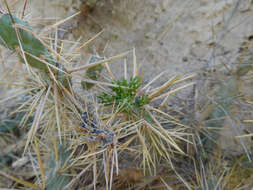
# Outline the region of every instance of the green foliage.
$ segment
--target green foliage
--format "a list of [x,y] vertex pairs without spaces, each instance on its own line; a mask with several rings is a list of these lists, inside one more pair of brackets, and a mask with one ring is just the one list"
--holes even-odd
[[[4,14],[0,19],[0,44],[11,50],[16,50],[17,47],[19,47],[19,41],[17,35],[17,33],[18,33],[21,44],[24,51],[29,53],[36,57],[40,58],[44,57],[46,61],[50,64],[55,65],[51,58],[49,53],[45,46],[41,43],[42,42],[32,35],[32,30],[28,23],[14,16],[9,14]],[[31,56],[26,54],[26,57],[27,63],[33,67],[43,71],[48,72],[48,68],[47,65],[38,60]],[[17,32],[13,26],[12,19],[18,27]]]
[[113,84],[118,85],[117,87],[110,87],[111,91],[112,89],[113,94],[110,94],[104,93],[98,97],[102,103],[106,106],[109,106],[114,104],[118,106],[123,112],[129,113],[136,112],[134,113],[139,112],[139,108],[140,108],[144,105],[149,103],[149,99],[148,99],[147,95],[144,94],[139,96],[137,95],[137,91],[141,85],[141,81],[139,77],[133,77],[135,78],[131,78],[129,82],[125,79],[116,81],[113,81]]
[[60,160],[56,160],[55,154],[53,154],[49,163],[49,170],[48,168],[49,175],[47,181],[46,189],[49,190],[60,190],[62,189],[70,182],[71,178],[71,177],[64,174],[62,170],[63,170],[64,167],[68,165],[70,153],[67,149],[67,145],[64,145],[64,142],[62,145],[58,145],[58,159]]
[[[21,123],[25,115],[25,113],[24,112],[20,112],[14,115],[16,116],[12,117],[13,118],[6,119],[0,122],[0,135],[4,136],[5,135],[7,135],[11,133],[15,135],[15,136],[19,138],[21,135],[21,131],[19,127],[19,126],[23,124]],[[3,165],[11,165],[13,161],[13,152],[17,151],[15,150],[8,153],[9,154],[1,155],[0,153],[0,166]],[[33,117],[31,117],[27,120],[26,125],[26,126],[30,127],[33,121]],[[0,137],[1,139],[1,136]]]
[[[44,72],[42,77],[48,82],[50,81],[48,77],[45,73],[49,73],[48,65],[39,60],[40,59],[45,61],[49,64],[56,66],[56,64],[46,47],[42,43],[40,40],[35,37],[32,33],[32,29],[28,23],[14,16],[15,15],[5,14],[0,19],[0,44],[11,50],[17,51],[17,48],[20,47],[20,43],[25,53],[26,60],[29,65]],[[50,68],[53,72],[53,73],[57,73],[57,77],[58,81],[62,83],[66,88],[69,88],[69,84],[70,78],[66,74],[61,71],[56,71],[56,69]],[[58,68],[64,71],[66,71],[62,64],[57,64]],[[18,53],[23,63],[25,62],[21,53],[21,49]],[[16,31],[12,22],[15,23],[18,29]],[[19,44],[19,39],[21,40]],[[18,39],[17,34],[19,37]]]
[[[24,112],[20,112],[16,114],[15,117],[8,119],[6,119],[0,122],[0,135],[1,133],[3,134],[8,133],[12,133],[17,136],[21,135],[20,134],[20,130],[19,127],[21,124],[23,117],[24,119],[25,114]],[[26,125],[29,126],[31,125],[33,121],[33,117],[30,117],[27,122]]]
[[[98,65],[93,67],[92,67],[87,70],[85,76],[92,80],[98,80],[103,69],[103,66],[102,65]],[[86,81],[81,81],[81,84],[83,88],[84,89],[88,90],[94,86],[94,84],[92,83],[84,82]],[[103,60],[103,58],[96,56],[92,56],[89,61],[89,65],[90,64]]]

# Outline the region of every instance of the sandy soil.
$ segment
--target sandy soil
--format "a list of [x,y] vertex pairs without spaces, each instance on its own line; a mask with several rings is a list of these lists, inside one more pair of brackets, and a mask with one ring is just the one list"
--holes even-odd
[[146,77],[152,77],[167,69],[169,76],[185,72],[190,72],[197,71],[202,67],[233,62],[237,57],[238,50],[245,37],[252,35],[253,27],[252,20],[253,16],[251,8],[253,7],[249,0],[241,1],[237,11],[233,13],[237,2],[232,0],[217,1],[203,0],[180,0],[176,1],[168,0],[148,0],[144,1],[134,0],[124,0],[106,4],[100,7],[98,6],[92,13],[80,18],[78,31],[76,36],[81,33],[86,40],[90,38],[103,29],[104,33],[92,44],[91,53],[94,53],[94,49],[100,54],[107,56],[111,56],[135,47],[138,63],[142,64]]
[[[82,15],[71,20],[72,28],[71,32],[77,40],[81,35],[84,42],[102,30],[104,31],[89,47],[83,49],[83,55],[99,53],[102,56],[112,56],[136,47],[137,60],[142,66],[147,77],[153,77],[162,71],[166,70],[170,76],[184,72],[198,71],[200,68],[217,64],[234,62],[238,55],[238,50],[245,38],[252,35],[253,27],[252,21],[253,17],[253,5],[251,0],[186,0],[146,0],[142,1],[138,0],[100,0],[98,4],[92,12],[88,12],[81,6],[82,0],[58,0],[50,1],[47,0],[43,1],[34,1],[30,2],[27,18],[35,22],[35,18],[52,18],[61,19],[81,9]],[[115,67],[116,70],[120,68]]]

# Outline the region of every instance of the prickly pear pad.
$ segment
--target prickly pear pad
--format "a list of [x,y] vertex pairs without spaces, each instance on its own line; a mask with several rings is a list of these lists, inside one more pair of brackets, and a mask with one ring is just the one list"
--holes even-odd
[[[46,64],[41,62],[39,58],[45,58],[45,62],[46,61],[50,64],[51,64],[55,65],[53,61],[51,60],[49,51],[46,48],[41,42],[40,40],[35,37],[32,33],[32,30],[28,23],[18,18],[13,15],[8,14],[4,14],[0,19],[0,44],[11,50],[14,50],[19,47],[19,43],[16,30],[15,29],[13,25],[13,20],[15,25],[16,25],[18,29],[17,29],[20,41],[24,52],[27,52],[26,57],[28,64],[33,67],[47,72],[48,68]],[[28,54],[35,56],[33,57],[29,55]],[[23,58],[22,61],[24,62]],[[38,58],[38,59],[35,58],[34,57]]]

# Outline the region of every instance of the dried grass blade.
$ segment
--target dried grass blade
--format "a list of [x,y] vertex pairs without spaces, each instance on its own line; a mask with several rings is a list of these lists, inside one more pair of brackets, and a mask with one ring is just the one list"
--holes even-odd
[[136,54],[135,47],[133,50],[133,78],[137,76],[138,76],[138,68]]
[[1,104],[14,98],[18,97],[23,94],[30,92],[30,89],[22,91],[21,92],[14,95],[6,98],[2,100],[0,100],[0,104]]
[[67,64],[69,63],[66,59],[49,46],[42,40],[40,39],[38,35],[33,32],[22,26],[18,25],[17,28],[19,28],[29,33],[39,40],[50,52],[62,61]]
[[172,94],[176,93],[178,91],[190,86],[194,85],[196,83],[190,83],[188,84],[187,84],[183,86],[170,91],[164,94],[160,95],[160,96],[153,99],[152,101],[153,101],[166,97],[163,102],[162,102],[160,106],[161,106],[161,107],[165,105],[167,101],[167,98]]
[[105,63],[105,66],[108,73],[112,81],[113,80],[114,82],[115,78],[115,77],[112,72],[108,64],[109,63]]
[[68,74],[68,73],[51,64],[45,61],[46,60],[42,60],[42,59],[37,57],[32,54],[28,53],[30,52],[25,52],[25,54],[26,54],[41,62],[45,64],[49,67],[51,67],[59,71],[65,73],[63,74]]
[[17,178],[13,176],[11,176],[1,171],[0,170],[0,174],[6,177],[7,178],[12,180],[20,184],[24,184],[23,185],[37,190],[41,190],[43,189],[38,186],[27,181],[22,180]]
[[124,61],[124,77],[127,81],[128,80],[127,71],[127,62],[125,58]]
[[152,100],[157,96],[158,96],[165,90],[170,86],[172,85],[183,76],[181,75],[183,74],[176,76],[162,85],[162,86],[158,88],[153,90],[149,96],[149,99]]
[[117,87],[126,88],[128,87],[124,87],[114,84],[105,82],[97,81],[89,79],[87,79],[83,78],[82,80],[86,82],[93,83],[94,84],[107,86],[112,87]]
[[86,69],[88,69],[95,66],[106,63],[106,62],[110,62],[120,58],[123,57],[124,57],[128,54],[129,54],[130,51],[129,51],[122,53],[118,55],[111,57],[107,59],[103,60],[90,64],[85,65],[75,69],[70,70],[69,73],[71,73]]
[[54,140],[54,146],[55,156],[55,160],[57,164],[59,161],[58,148],[58,142],[56,137]]
[[113,178],[114,164],[114,156],[112,151],[110,149],[110,153],[109,162],[111,162],[110,175],[110,180],[109,178],[110,183],[109,188],[111,190],[112,188]]
[[61,20],[53,25],[52,25],[48,27],[43,31],[40,33],[40,36],[44,35],[44,34],[53,29],[63,24],[74,17],[80,14],[82,12],[80,11],[76,13],[62,20]]
[[155,77],[147,84],[140,90],[143,91],[148,87],[159,78],[165,73],[163,72],[160,73],[160,74]]
[[34,99],[32,103],[31,102],[30,110],[28,114],[26,114],[26,118],[24,119],[23,124],[21,127],[22,128],[24,127],[26,123],[29,119],[29,117],[31,117],[34,110],[37,105],[39,100],[43,94],[44,93],[44,89],[42,89],[39,94],[38,92],[37,95],[34,96]]
[[169,132],[170,131],[165,130],[157,120],[146,107],[146,110],[159,128],[159,130],[157,129],[147,122],[146,123],[150,128],[151,129],[157,134],[161,136],[165,141],[171,145],[177,150],[181,153],[184,154],[184,153],[179,147],[174,140],[170,137]]
[[142,145],[143,160],[144,174],[147,172],[145,170],[146,166],[146,162],[150,171],[151,171],[151,169],[150,162],[155,168],[155,165],[152,160],[151,155],[149,153],[147,145],[146,147],[145,139],[141,133],[139,129],[136,129],[136,132],[139,138],[140,142]]
[[62,144],[61,137],[61,129],[59,112],[58,105],[59,107],[58,103],[59,95],[58,97],[58,92],[57,87],[55,82],[54,85],[54,95],[55,109],[56,117],[56,121],[58,132],[59,137],[60,141],[60,144]]
[[90,164],[85,168],[73,179],[62,189],[65,190],[69,190],[73,184],[74,184],[76,180],[80,178],[92,165],[93,164]]
[[38,141],[35,135],[34,139],[35,145],[35,150],[36,152],[39,165],[42,179],[42,188],[45,189],[46,185],[46,180],[45,173],[42,160],[39,147]]
[[[97,176],[97,159],[95,154],[93,157],[93,184],[94,190],[96,190]],[[95,152],[96,150],[96,145],[94,144],[92,144],[92,152]]]
[[39,125],[40,119],[42,115],[46,102],[47,99],[51,88],[51,86],[49,86],[47,91],[44,97],[42,97],[39,104],[37,108],[36,114],[34,120],[34,121],[30,130],[28,134],[28,136],[26,144],[24,149],[24,153],[22,154],[25,154],[27,150],[29,143],[32,141],[33,137],[35,134],[37,130]]
[[18,41],[20,49],[22,54],[22,58],[23,58],[28,72],[30,75],[31,71],[29,65],[26,58],[25,51],[24,52],[23,47],[20,39],[20,35],[18,30],[15,24],[14,27]]
[[197,74],[194,74],[190,75],[182,79],[176,81],[175,84],[177,84],[185,81],[193,78],[197,76]]
[[86,46],[93,41],[103,33],[103,30],[101,31],[97,34],[87,41],[82,45],[74,50],[73,52],[77,52],[81,50],[82,48]]

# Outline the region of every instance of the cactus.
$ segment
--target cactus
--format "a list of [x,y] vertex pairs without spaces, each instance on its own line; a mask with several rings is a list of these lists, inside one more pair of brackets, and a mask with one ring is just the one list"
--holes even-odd
[[235,98],[236,87],[236,83],[234,79],[231,79],[226,86],[223,85],[220,87],[215,95],[215,102],[214,102],[210,105],[212,108],[207,116],[205,123],[205,126],[212,130],[208,131],[209,136],[208,138],[205,134],[201,134],[201,140],[204,148],[204,152],[209,153],[213,151],[214,146],[216,142],[220,136],[219,131],[223,128],[226,117],[227,116],[225,112],[229,110]]
[[[20,47],[20,43],[25,53],[25,57],[28,64],[33,67],[40,70],[44,73],[48,73],[49,72],[48,65],[42,62],[46,61],[49,65],[56,66],[56,63],[54,62],[52,57],[47,49],[40,40],[35,37],[32,33],[32,29],[28,23],[10,14],[4,14],[0,19],[0,44],[9,49],[12,50],[18,51],[17,48]],[[68,87],[67,79],[68,81],[69,77],[61,71],[56,71],[51,68],[53,73],[57,73],[59,81],[66,87]],[[58,68],[65,71],[64,66],[58,63]],[[24,64],[25,62],[21,55],[19,50],[19,56]],[[48,81],[48,77],[44,74],[44,78]],[[18,25],[17,30],[16,30],[13,25]]]
[[[40,58],[45,57],[46,61],[50,64],[55,65],[48,51],[41,41],[36,38],[32,33],[32,30],[28,23],[14,16],[9,14],[4,14],[0,19],[0,44],[11,50],[16,50],[17,47],[19,47],[19,40],[17,36],[17,34],[12,22],[14,21],[16,25],[22,27],[17,29],[21,44],[24,51],[38,58]],[[48,72],[48,68],[47,65],[27,54],[26,55],[27,63],[33,67],[43,71]],[[22,61],[24,62],[23,58]]]
[[[12,133],[16,136],[19,137],[20,135],[20,131],[19,126],[20,126],[22,121],[25,116],[25,114],[24,112],[20,112],[16,114],[15,117],[11,118],[5,119],[4,120],[0,122],[0,135],[1,133],[3,134],[8,133]],[[29,118],[26,123],[26,126],[30,126],[31,125],[33,121],[33,117],[29,117]]]
[[71,177],[63,174],[60,172],[62,172],[61,169],[66,166],[67,166],[68,162],[69,162],[68,159],[70,155],[70,152],[67,150],[66,145],[62,144],[63,145],[58,145],[58,159],[57,161],[55,155],[56,154],[52,155],[50,162],[49,160],[49,167],[48,171],[49,175],[47,181],[46,189],[49,190],[61,190],[68,184],[71,179]]
[[[93,67],[92,67],[87,70],[86,72],[86,76],[90,79],[94,80],[98,80],[103,69],[103,66],[102,65],[98,65]],[[84,81],[81,81],[81,84],[83,88],[84,89],[88,90],[94,86],[94,84],[93,83],[89,83]],[[96,56],[92,56],[89,61],[89,64],[95,63],[95,62],[103,60],[103,58]]]

